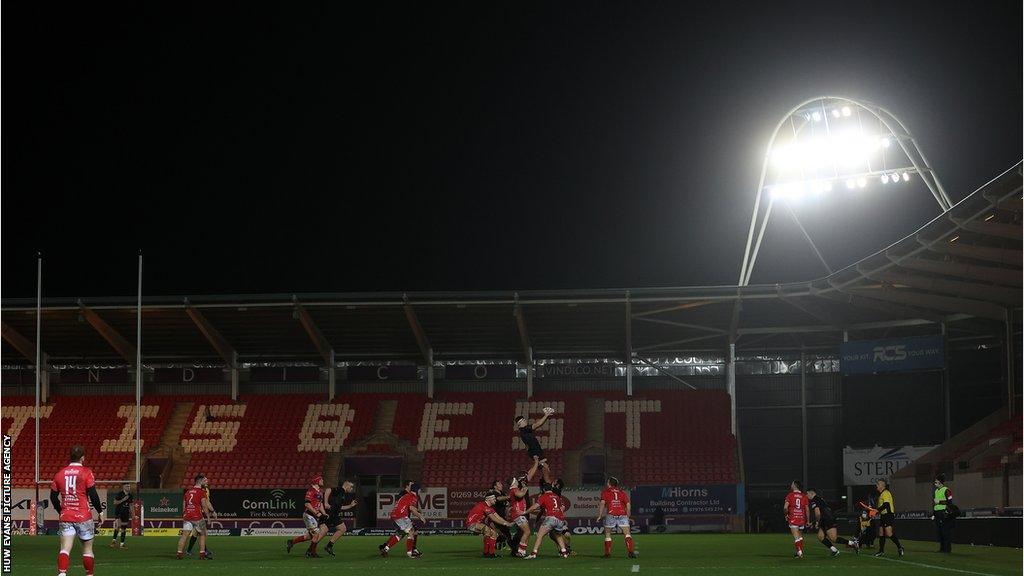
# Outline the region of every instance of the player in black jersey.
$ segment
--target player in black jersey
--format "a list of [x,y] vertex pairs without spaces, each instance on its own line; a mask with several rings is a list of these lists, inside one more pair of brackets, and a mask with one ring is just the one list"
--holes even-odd
[[834,544],[851,545],[858,554],[859,550],[857,543],[838,536],[836,519],[831,508],[825,500],[813,490],[807,490],[806,494],[809,500],[808,507],[810,511],[812,524],[817,527],[818,540],[829,549],[833,557],[841,554]]
[[515,417],[515,428],[518,432],[521,439],[526,446],[528,453],[532,460],[538,462],[544,460],[543,450],[535,435],[535,431],[541,427],[554,412],[552,408],[545,408],[543,416],[539,419],[535,421],[531,421],[527,418],[523,416],[519,416]]
[[131,490],[131,484],[124,483],[121,490],[115,495],[114,504],[115,511],[114,516],[114,526],[113,537],[109,547],[113,548],[118,547],[117,539],[119,529],[121,533],[119,548],[125,548],[125,537],[127,530],[131,523],[131,509],[133,498]]
[[325,548],[325,552],[332,556],[336,556],[333,550],[335,542],[346,533],[347,529],[343,519],[354,517],[354,511],[358,504],[358,498],[355,492],[355,487],[352,482],[347,480],[337,489],[327,488],[325,496],[325,507],[327,511],[325,522],[328,530],[335,530]]
[[[507,518],[508,514],[508,503],[509,497],[505,490],[504,483],[500,480],[494,480],[491,485],[491,489],[485,494],[485,498],[492,495],[495,499],[495,503],[492,507],[497,514],[503,518]],[[491,526],[498,532],[498,537],[496,545],[498,550],[509,544],[515,541],[511,532],[510,527],[495,524]]]

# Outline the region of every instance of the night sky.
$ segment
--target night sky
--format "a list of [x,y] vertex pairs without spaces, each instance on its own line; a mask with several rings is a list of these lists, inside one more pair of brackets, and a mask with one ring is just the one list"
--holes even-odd
[[[786,109],[805,98],[831,92],[884,103],[909,125],[955,202],[1019,160],[1022,154],[1021,1],[849,3],[795,2],[587,2],[421,3],[413,9],[396,4],[211,2],[75,3],[22,2],[5,5],[2,258],[3,297],[34,296],[36,250],[44,253],[44,296],[133,295],[138,249],[146,255],[146,293],[157,294],[628,287],[736,283],[762,155],[771,129]],[[796,209],[832,265],[839,268],[902,237],[938,214],[938,207],[920,182],[897,190],[877,187]],[[768,232],[753,283],[810,279],[824,272],[783,211]]]

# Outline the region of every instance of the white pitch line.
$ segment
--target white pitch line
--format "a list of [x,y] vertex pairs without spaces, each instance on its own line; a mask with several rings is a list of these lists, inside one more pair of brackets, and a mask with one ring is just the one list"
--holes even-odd
[[872,556],[872,558],[905,564],[917,566],[958,573],[982,576],[998,576],[994,574],[967,570],[933,565],[929,564],[907,561],[894,558],[880,557],[876,557]]
[[640,567],[638,564],[634,564],[633,566],[632,564],[631,572],[636,573],[637,573],[640,571]]

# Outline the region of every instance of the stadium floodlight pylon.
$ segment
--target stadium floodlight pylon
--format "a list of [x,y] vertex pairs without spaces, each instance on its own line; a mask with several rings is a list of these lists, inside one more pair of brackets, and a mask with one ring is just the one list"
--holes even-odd
[[[784,114],[777,124],[768,144],[759,179],[738,282],[739,287],[748,285],[775,201],[781,201],[794,218],[802,234],[826,269],[832,271],[788,204],[809,195],[824,195],[839,189],[855,190],[873,186],[900,186],[911,182],[915,174],[923,181],[943,212],[948,211],[952,204],[937,175],[905,123],[884,107],[867,101],[843,96],[819,96],[802,101]],[[762,211],[763,198],[766,194],[769,200]]]

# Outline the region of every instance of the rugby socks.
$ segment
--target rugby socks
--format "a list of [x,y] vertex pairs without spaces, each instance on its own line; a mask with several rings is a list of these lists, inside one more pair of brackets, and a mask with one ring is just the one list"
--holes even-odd
[[527,544],[524,540],[519,543],[518,550],[521,555],[525,555],[527,551]]
[[413,538],[407,537],[406,540],[406,546],[407,552],[412,552],[415,547],[415,543]]
[[65,574],[67,572],[69,565],[69,551],[64,550],[60,550],[57,561],[58,570],[61,574]]
[[895,535],[893,535],[889,537],[892,541],[898,548],[898,549],[902,548],[899,538],[894,534]]
[[116,542],[118,534],[118,529],[115,529],[113,533],[112,542]]
[[884,553],[885,546],[886,540],[886,536],[882,535],[884,536],[879,536],[879,553]]
[[606,556],[611,554],[613,544],[611,537],[606,537],[604,541],[604,553]]
[[85,570],[86,576],[93,576],[94,570],[94,556],[91,554],[84,554],[82,559]]
[[802,556],[803,552],[803,539],[802,537],[795,540],[794,543],[795,549],[796,547],[797,554]]
[[837,550],[832,541],[827,537],[826,537],[822,540],[822,544],[828,548],[833,552],[836,552]]
[[625,541],[628,553],[632,554],[634,551],[634,547],[633,540],[630,534],[625,536]]
[[490,538],[485,538],[486,548],[488,554],[496,554],[496,538],[488,537]]
[[400,539],[397,535],[392,535],[388,540],[386,544],[385,545],[385,550],[387,550],[391,548],[395,545],[397,544]]
[[121,532],[120,539],[120,543],[123,545],[125,541],[126,533],[126,529],[122,527]]
[[418,535],[411,537],[412,547],[412,549],[415,550],[416,548],[417,543]]
[[[310,539],[310,535],[306,534],[305,535],[299,536],[292,539],[291,543],[294,545]],[[191,550],[191,544],[190,542],[189,550]]]

